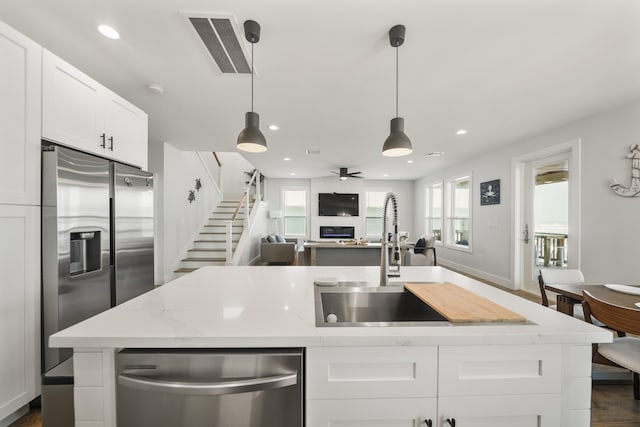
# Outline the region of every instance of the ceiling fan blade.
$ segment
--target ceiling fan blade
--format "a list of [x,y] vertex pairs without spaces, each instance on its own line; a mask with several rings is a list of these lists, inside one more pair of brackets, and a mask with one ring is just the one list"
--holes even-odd
[[359,174],[363,173],[360,171],[356,171],[358,172],[351,172],[347,174],[350,176],[354,176],[358,174]]
[[329,172],[334,174],[338,175],[341,173],[334,171],[329,171]]
[[360,179],[364,178],[363,176],[351,175],[349,176],[352,178],[356,178]]

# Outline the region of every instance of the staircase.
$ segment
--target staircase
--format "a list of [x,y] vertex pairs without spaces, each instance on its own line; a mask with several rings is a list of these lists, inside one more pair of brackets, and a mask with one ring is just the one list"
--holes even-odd
[[[174,272],[174,276],[177,277],[191,272],[203,266],[216,265],[226,265],[226,227],[227,221],[231,220],[239,201],[221,201],[204,226],[198,237],[194,242],[192,249],[188,250],[186,257],[182,260],[179,266]],[[243,231],[245,218],[244,209],[241,209],[238,214],[232,226],[232,251],[235,252],[236,247]],[[253,203],[249,204],[249,210],[251,210]]]

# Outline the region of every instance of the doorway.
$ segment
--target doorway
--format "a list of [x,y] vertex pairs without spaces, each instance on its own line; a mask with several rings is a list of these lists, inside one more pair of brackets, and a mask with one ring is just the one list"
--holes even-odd
[[538,270],[545,268],[580,268],[580,219],[579,212],[580,174],[579,159],[580,141],[576,140],[522,156],[514,159],[514,199],[513,244],[514,288],[539,293],[537,281]]

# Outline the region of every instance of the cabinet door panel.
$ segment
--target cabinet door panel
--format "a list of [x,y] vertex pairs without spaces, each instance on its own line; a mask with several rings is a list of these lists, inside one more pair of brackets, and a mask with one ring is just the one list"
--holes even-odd
[[43,96],[42,119],[42,132],[43,138],[88,152],[103,155],[107,154],[105,149],[101,146],[103,141],[101,136],[104,131],[104,122],[103,87],[98,83],[72,66],[45,49],[43,55]]
[[448,418],[455,419],[455,427],[546,427],[559,426],[561,418],[561,400],[560,395],[524,395],[520,396],[507,396],[438,398],[439,427],[449,427]]
[[317,348],[307,349],[307,398],[369,398],[436,397],[437,375],[437,347],[331,347]]
[[36,205],[40,204],[40,177],[39,173],[40,139],[41,69],[41,47],[0,21],[0,94],[0,203],[11,204],[25,204]]
[[146,169],[147,163],[147,115],[143,111],[112,92],[106,90],[106,126],[108,139],[107,146],[109,151],[108,155],[118,160]]
[[40,208],[36,206],[20,206],[0,205],[0,275],[0,373],[0,420],[29,402],[39,394],[40,350],[40,295],[39,288],[40,264],[39,249],[40,237],[39,216]]
[[307,427],[422,427],[426,425],[422,421],[427,419],[436,420],[436,398],[424,398],[422,399],[356,399],[334,400],[310,400],[307,404]]
[[562,360],[560,345],[517,345],[513,346],[443,346],[439,348],[438,396],[468,396],[514,394],[560,393],[561,372]]

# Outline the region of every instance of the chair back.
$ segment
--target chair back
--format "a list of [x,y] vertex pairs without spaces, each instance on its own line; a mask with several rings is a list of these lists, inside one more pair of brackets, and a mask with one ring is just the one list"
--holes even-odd
[[539,271],[545,284],[563,284],[584,283],[585,279],[580,269],[543,269]]
[[585,319],[590,319],[591,316],[603,323],[609,328],[631,334],[640,335],[640,310],[615,305],[606,302],[595,297],[587,291],[583,290],[584,299],[582,303],[585,315]]

